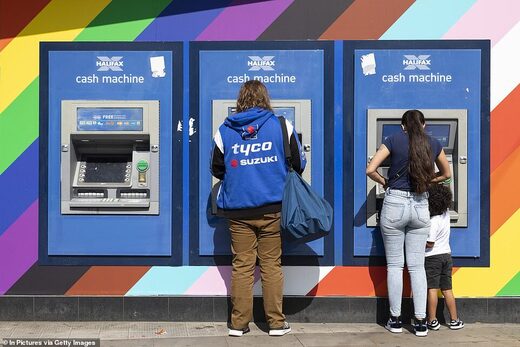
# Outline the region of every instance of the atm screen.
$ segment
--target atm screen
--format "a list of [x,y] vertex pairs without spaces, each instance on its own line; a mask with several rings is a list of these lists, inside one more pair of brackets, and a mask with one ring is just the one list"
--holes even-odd
[[81,107],[77,109],[77,131],[143,131],[143,108],[97,108]]
[[386,139],[388,137],[392,135],[401,131],[402,131],[401,125],[399,124],[383,124],[382,131],[382,139],[381,143],[383,143]]
[[[295,123],[295,108],[293,107],[273,107],[273,110],[276,116],[282,116],[288,120],[294,125]],[[232,115],[236,111],[236,107],[228,107],[228,116]]]
[[274,113],[278,116],[282,116],[288,120],[289,120],[294,127],[295,124],[295,108],[293,107],[274,107]]
[[450,131],[450,125],[448,124],[439,124],[431,125],[431,124],[426,126],[425,130],[428,135],[432,137],[437,139],[441,144],[444,147],[448,147],[449,143]]
[[236,112],[236,107],[228,107],[228,112],[227,116],[231,116],[232,114]]
[[128,156],[89,156],[85,158],[84,181],[86,183],[121,183],[125,182],[126,174],[130,171],[128,166],[132,159],[130,155]]

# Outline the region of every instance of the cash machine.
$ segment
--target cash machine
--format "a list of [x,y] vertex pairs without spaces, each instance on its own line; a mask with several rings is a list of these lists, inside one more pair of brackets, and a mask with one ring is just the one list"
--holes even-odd
[[[422,110],[426,119],[426,133],[435,138],[441,143],[449,163],[452,174],[450,185],[453,195],[452,205],[450,209],[450,218],[452,227],[467,227],[468,223],[467,196],[467,109],[428,109]],[[367,159],[368,163],[385,138],[401,130],[401,116],[407,109],[367,109],[367,152],[369,156]],[[367,226],[372,227],[377,226],[379,222],[379,214],[384,196],[384,188],[367,177]],[[388,177],[388,171],[391,160],[387,159],[382,164],[378,170],[383,177]]]
[[94,100],[64,100],[61,104],[61,214],[99,214],[159,215],[159,101],[155,100],[108,101]]
[[[271,105],[276,116],[282,116],[289,120],[294,127],[298,136],[307,160],[307,165],[302,177],[310,184],[312,178],[311,167],[312,160],[311,143],[311,100],[271,100]],[[213,133],[215,133],[219,126],[224,122],[225,118],[235,112],[236,106],[236,100],[213,100],[212,111],[213,109]],[[214,178],[214,183],[216,183]]]

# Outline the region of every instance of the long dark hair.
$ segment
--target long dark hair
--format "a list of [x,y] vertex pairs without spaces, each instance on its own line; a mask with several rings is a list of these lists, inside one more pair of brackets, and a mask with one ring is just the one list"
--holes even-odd
[[434,174],[434,170],[432,154],[430,142],[428,137],[424,131],[425,119],[423,113],[418,110],[408,110],[403,114],[401,122],[409,138],[409,174],[413,189],[417,193],[423,193],[427,191]]
[[237,106],[236,111],[237,113],[242,112],[254,107],[257,107],[273,111],[272,109],[267,89],[263,83],[257,80],[251,80],[244,83],[241,87],[237,100]]

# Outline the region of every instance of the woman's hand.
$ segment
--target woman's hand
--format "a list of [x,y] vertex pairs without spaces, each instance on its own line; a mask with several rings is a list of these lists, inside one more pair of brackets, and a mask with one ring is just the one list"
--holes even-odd
[[366,175],[374,181],[382,185],[386,188],[388,181],[378,173],[377,169],[381,164],[390,154],[388,149],[383,143],[374,156],[370,161],[366,169]]
[[451,172],[450,168],[449,163],[445,154],[444,150],[441,150],[440,155],[436,158],[435,162],[438,168],[439,168],[439,172],[437,172],[435,177],[433,178],[431,182],[433,183],[437,183],[442,182],[451,178]]

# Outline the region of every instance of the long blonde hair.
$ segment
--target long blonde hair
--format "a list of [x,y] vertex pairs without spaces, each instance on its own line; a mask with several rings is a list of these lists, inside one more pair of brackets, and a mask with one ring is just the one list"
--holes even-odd
[[246,82],[242,85],[238,95],[236,111],[237,113],[242,112],[254,107],[258,107],[263,109],[272,110],[268,93],[267,89],[263,83],[257,80],[251,80]]

